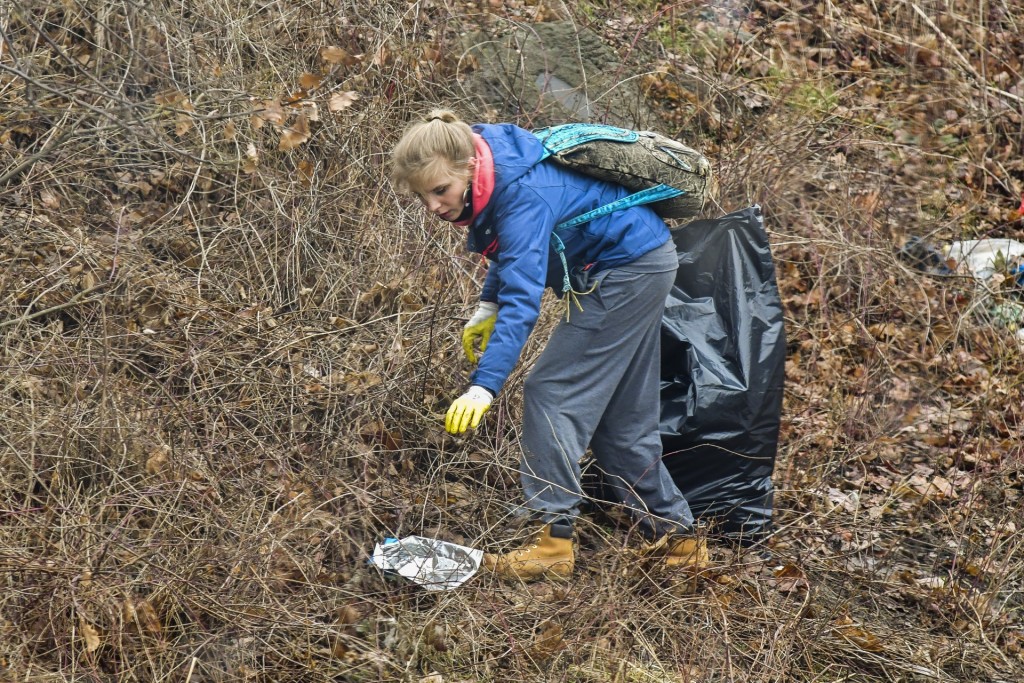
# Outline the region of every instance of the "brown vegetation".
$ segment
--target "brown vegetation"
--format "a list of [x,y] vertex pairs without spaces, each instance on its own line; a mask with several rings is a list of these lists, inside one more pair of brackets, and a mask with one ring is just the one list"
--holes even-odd
[[[936,241],[991,236],[1021,238],[1024,10],[1007,0],[808,3],[785,0],[715,3],[581,2],[572,17],[603,35],[622,57],[624,73],[640,75],[667,132],[705,150],[720,175],[719,212],[762,203],[773,238],[790,337],[784,429],[777,471],[777,530],[768,557],[715,547],[716,569],[692,584],[626,573],[625,530],[602,518],[581,522],[581,562],[570,585],[509,586],[480,577],[458,591],[436,594],[381,579],[364,562],[382,536],[420,534],[487,548],[509,536],[508,503],[514,503],[519,371],[477,435],[460,441],[443,435],[441,413],[466,378],[457,338],[482,272],[453,231],[436,224],[386,182],[385,154],[410,116],[439,101],[486,118],[461,91],[460,31],[570,16],[562,5],[432,0],[414,2],[18,0],[0,5],[0,492],[0,679],[15,681],[1012,681],[1024,679],[1024,557],[1021,536],[1023,363],[1013,332],[984,316],[989,304],[969,277],[932,279],[896,259],[896,250],[910,234]],[[546,321],[530,342],[522,369],[541,347]]]

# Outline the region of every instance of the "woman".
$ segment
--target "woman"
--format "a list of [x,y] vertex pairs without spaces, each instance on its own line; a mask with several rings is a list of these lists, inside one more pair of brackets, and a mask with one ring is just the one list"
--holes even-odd
[[656,213],[646,206],[628,208],[557,234],[564,246],[564,264],[551,247],[555,225],[629,194],[625,188],[591,178],[542,160],[543,146],[530,132],[510,124],[469,126],[450,111],[439,108],[409,127],[393,151],[393,179],[399,188],[415,193],[433,215],[468,229],[467,247],[491,260],[476,312],[464,328],[463,343],[468,360],[476,363],[475,345],[482,351],[468,390],[453,403],[446,416],[446,430],[455,435],[476,427],[503,386],[539,316],[542,292],[547,285],[563,295],[564,265],[587,280],[567,294],[573,301],[524,384],[521,477],[526,507],[538,525],[532,542],[507,554],[485,556],[485,567],[506,578],[568,577],[574,567],[573,527],[583,496],[578,462],[588,447],[624,504],[635,512],[646,534],[657,541],[644,549],[671,566],[701,566],[708,560],[705,543],[691,535],[693,519],[687,502],[663,466],[659,432],[660,320],[678,263],[668,229]]

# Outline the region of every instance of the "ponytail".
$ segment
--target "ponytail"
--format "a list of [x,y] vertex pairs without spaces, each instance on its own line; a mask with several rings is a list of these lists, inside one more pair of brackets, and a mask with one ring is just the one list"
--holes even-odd
[[474,154],[473,130],[451,110],[439,108],[430,111],[423,118],[408,127],[392,152],[392,181],[402,191],[419,188],[438,179],[456,177],[470,179],[470,161]]

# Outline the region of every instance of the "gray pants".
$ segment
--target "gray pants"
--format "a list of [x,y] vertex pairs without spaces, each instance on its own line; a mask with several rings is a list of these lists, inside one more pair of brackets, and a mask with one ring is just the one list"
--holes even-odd
[[622,503],[633,510],[649,536],[682,531],[694,524],[689,506],[664,467],[658,427],[660,410],[660,321],[678,262],[672,241],[625,266],[604,271],[597,276],[599,284],[592,293],[579,297],[583,310],[572,307],[569,319],[559,322],[546,347],[526,381],[524,391],[524,418],[520,472],[526,507],[536,519],[549,522],[576,518],[582,498],[579,461],[588,446]]

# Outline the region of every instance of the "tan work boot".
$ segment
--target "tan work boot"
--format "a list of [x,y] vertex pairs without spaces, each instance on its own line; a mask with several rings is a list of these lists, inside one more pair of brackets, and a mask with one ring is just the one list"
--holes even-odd
[[703,538],[677,535],[667,535],[643,549],[642,554],[651,558],[663,558],[663,565],[667,568],[684,568],[694,570],[699,570],[705,568],[709,565],[710,560],[706,542]]
[[667,552],[665,556],[665,566],[670,567],[685,567],[697,570],[707,567],[710,562],[706,541],[702,538],[677,536],[669,537]]
[[504,554],[485,554],[483,560],[484,568],[502,578],[529,581],[544,577],[565,579],[571,576],[574,566],[574,553],[572,537],[572,527],[568,525],[541,524],[530,542],[520,548]]

